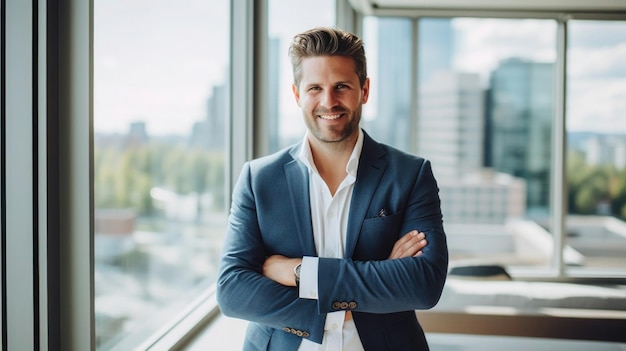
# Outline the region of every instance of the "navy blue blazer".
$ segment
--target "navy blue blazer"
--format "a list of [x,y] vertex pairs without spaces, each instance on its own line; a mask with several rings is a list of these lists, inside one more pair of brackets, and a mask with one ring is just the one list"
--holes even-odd
[[[225,315],[250,321],[243,350],[296,350],[303,337],[321,344],[326,313],[342,310],[350,310],[365,350],[429,350],[424,333],[417,320],[415,310],[432,308],[439,300],[447,274],[448,254],[437,187],[429,161],[376,142],[365,134],[349,215],[344,259],[319,258],[318,300],[300,299],[296,288],[281,285],[263,276],[262,267],[266,257],[276,254],[292,257],[317,256],[312,229],[307,168],[298,158],[301,143],[272,155],[257,159],[245,164],[234,190],[231,211],[220,263],[217,291],[218,304]],[[424,232],[428,243],[421,256],[387,260],[395,242],[403,235],[414,229]]]

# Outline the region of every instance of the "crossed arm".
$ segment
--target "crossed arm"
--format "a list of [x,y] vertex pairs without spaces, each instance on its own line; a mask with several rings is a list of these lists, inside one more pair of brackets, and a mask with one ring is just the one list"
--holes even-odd
[[[310,340],[321,343],[326,313],[334,311],[333,302],[339,295],[359,303],[355,311],[373,313],[390,313],[415,309],[428,309],[436,304],[444,284],[447,265],[447,252],[437,193],[437,188],[429,168],[425,167],[423,177],[418,177],[409,196],[411,200],[403,206],[394,225],[400,233],[407,233],[393,243],[389,255],[381,260],[319,258],[319,269],[326,279],[320,280],[318,300],[301,299],[295,286],[293,268],[303,259],[296,256],[299,250],[290,250],[296,255],[281,252],[284,256],[267,256],[267,248],[289,240],[292,247],[297,247],[297,237],[289,235],[263,237],[261,226],[276,218],[275,208],[266,203],[277,196],[267,197],[258,189],[254,193],[249,170],[246,166],[236,186],[227,235],[224,245],[217,288],[217,298],[223,313],[227,316],[249,320],[279,330],[287,326],[296,329],[310,331]],[[367,233],[381,239],[390,237],[373,234],[382,233],[393,219],[389,215],[382,225],[379,218],[373,222],[370,218]],[[261,218],[256,206],[265,206],[270,209]],[[293,230],[291,223],[287,221],[286,226]],[[426,235],[416,234],[417,228]],[[364,249],[376,249],[370,245]],[[374,201],[386,202],[383,198]],[[278,197],[288,197],[286,193]],[[257,180],[256,184],[265,184]]]
[[[302,258],[291,258],[280,255],[272,255],[265,260],[262,271],[264,276],[276,282],[286,286],[296,286],[294,276],[294,268],[302,262]],[[427,244],[425,234],[416,230],[414,230],[406,234],[396,241],[390,254],[388,259],[395,259],[414,256],[415,257],[422,254],[422,250]]]
[[[302,258],[290,258],[280,255],[271,255],[265,261],[263,267],[263,275],[268,278],[276,282],[286,286],[296,286],[294,275],[294,269],[298,264],[302,263]],[[424,233],[413,230],[400,238],[394,245],[391,253],[388,259],[394,259],[413,256],[415,257],[422,254],[422,250],[427,244]],[[349,310],[345,315],[346,320],[352,319],[352,315]]]

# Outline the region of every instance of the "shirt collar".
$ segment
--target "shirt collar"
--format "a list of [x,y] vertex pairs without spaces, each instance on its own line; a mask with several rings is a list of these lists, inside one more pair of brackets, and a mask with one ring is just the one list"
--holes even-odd
[[[353,150],[346,166],[346,171],[350,177],[356,178],[358,168],[359,160],[362,151],[364,136],[363,132],[359,127],[359,132],[357,140]],[[300,151],[298,156],[299,160],[303,162],[310,171],[314,172],[319,174],[319,173],[314,163],[313,158],[308,139],[308,130],[305,134]]]

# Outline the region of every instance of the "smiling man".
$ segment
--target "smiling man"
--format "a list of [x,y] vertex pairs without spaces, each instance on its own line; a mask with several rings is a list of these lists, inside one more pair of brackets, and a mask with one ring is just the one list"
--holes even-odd
[[446,279],[448,256],[437,185],[428,161],[376,142],[360,128],[361,111],[369,96],[370,81],[367,75],[365,54],[362,41],[353,34],[333,28],[316,28],[295,36],[289,50],[294,72],[293,95],[302,112],[308,131],[301,142],[278,153],[245,163],[234,191],[230,218],[221,260],[217,291],[218,302],[225,315],[250,320],[243,350],[347,350],[428,350],[428,345],[414,310],[432,308],[438,301]]

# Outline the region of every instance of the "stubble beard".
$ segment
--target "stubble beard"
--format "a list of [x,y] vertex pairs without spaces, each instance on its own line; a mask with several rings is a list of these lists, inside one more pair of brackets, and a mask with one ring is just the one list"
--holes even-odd
[[[331,128],[323,132],[316,122],[318,118],[316,112],[313,112],[313,116],[305,114],[305,123],[309,131],[314,138],[323,143],[329,145],[334,145],[337,147],[344,142],[348,140],[358,132],[361,116],[362,106],[358,106],[351,114],[351,119],[349,123],[343,126],[343,130],[339,130],[335,128]],[[346,110],[342,110],[342,113],[350,113]],[[349,116],[344,116],[340,118],[346,118]]]

